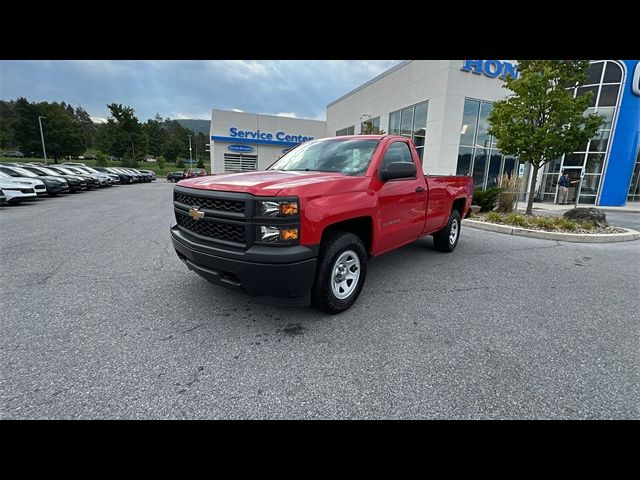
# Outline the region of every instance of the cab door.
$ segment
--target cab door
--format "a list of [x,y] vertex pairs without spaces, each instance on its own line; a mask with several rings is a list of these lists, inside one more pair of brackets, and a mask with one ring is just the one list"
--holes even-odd
[[426,184],[420,165],[413,157],[408,142],[399,140],[392,142],[388,145],[379,168],[378,173],[391,163],[400,162],[414,163],[416,167],[416,176],[412,178],[402,178],[386,180],[378,192],[379,212],[380,252],[389,250],[417,239],[425,224],[428,195]]

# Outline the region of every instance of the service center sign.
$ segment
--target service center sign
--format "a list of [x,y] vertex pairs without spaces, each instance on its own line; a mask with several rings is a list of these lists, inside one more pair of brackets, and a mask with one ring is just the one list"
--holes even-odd
[[220,136],[212,135],[211,139],[215,141],[231,142],[229,141],[256,144],[278,145],[285,146],[294,146],[300,143],[311,140],[315,137],[299,134],[290,134],[284,131],[270,132],[266,132],[258,130],[247,130],[230,126],[228,136]]
[[517,65],[508,62],[504,62],[497,60],[464,60],[461,70],[463,71],[486,76],[490,78],[499,78],[504,80],[508,75],[514,78],[518,77]]

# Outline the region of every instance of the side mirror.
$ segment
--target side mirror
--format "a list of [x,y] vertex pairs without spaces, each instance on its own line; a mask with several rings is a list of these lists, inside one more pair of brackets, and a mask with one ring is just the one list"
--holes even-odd
[[379,170],[379,178],[384,181],[395,179],[408,178],[415,178],[417,170],[414,163],[402,162],[395,162],[390,164],[386,168]]

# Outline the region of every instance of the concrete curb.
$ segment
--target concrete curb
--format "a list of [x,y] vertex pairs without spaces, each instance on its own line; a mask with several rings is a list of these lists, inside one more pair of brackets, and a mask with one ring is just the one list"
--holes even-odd
[[633,230],[627,228],[625,233],[603,234],[580,234],[552,232],[528,229],[484,222],[468,219],[464,219],[461,224],[470,227],[493,232],[526,237],[570,242],[589,243],[602,243],[631,241],[640,239],[640,232]]

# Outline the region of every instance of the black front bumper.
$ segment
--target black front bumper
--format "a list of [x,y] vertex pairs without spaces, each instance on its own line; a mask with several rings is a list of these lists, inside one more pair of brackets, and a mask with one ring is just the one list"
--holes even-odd
[[172,242],[179,257],[190,269],[213,283],[250,294],[267,303],[292,306],[307,306],[310,302],[310,293],[314,281],[318,250],[318,246],[269,247],[255,245],[246,250],[242,250],[206,244],[175,225],[171,229]]

